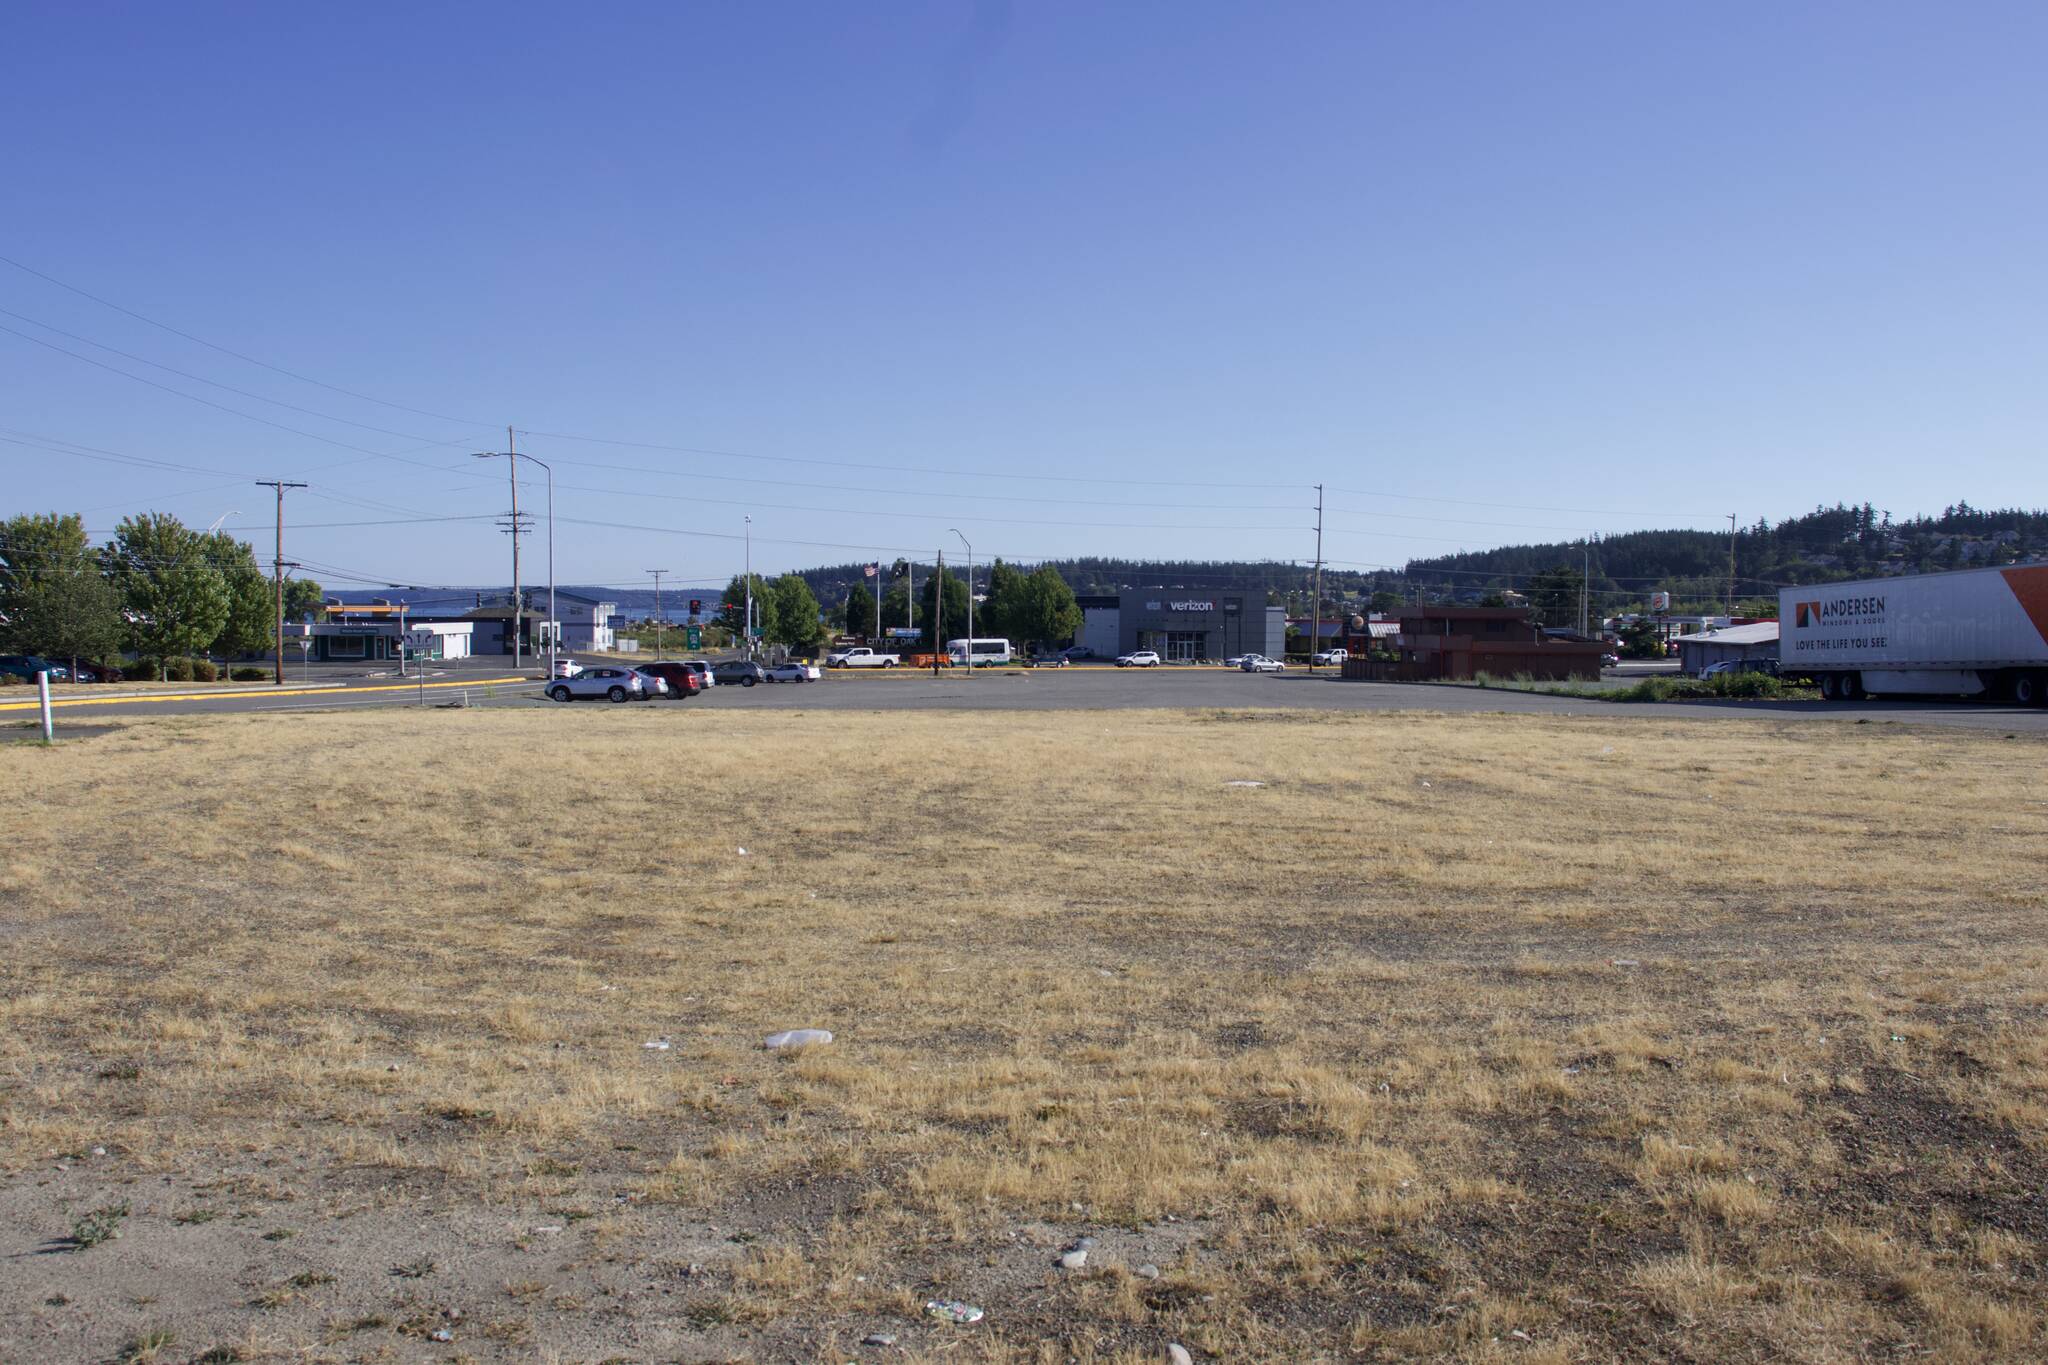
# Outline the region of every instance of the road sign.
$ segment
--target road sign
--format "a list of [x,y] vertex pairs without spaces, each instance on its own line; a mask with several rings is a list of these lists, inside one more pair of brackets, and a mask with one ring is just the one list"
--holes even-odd
[[693,651],[702,649],[702,631],[700,627],[695,625],[691,625],[686,628],[686,638],[687,648]]

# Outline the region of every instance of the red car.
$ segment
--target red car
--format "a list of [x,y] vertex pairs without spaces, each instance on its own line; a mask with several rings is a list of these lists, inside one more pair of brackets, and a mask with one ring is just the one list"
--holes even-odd
[[685,699],[697,695],[702,689],[701,678],[681,663],[670,661],[661,661],[636,666],[640,672],[660,677],[668,686],[668,696],[673,699]]

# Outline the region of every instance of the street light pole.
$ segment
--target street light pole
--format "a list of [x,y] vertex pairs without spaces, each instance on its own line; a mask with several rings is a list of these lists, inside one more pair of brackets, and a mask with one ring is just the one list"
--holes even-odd
[[655,621],[657,637],[656,653],[658,657],[662,653],[663,625],[661,587],[661,577],[669,571],[662,569],[650,569],[646,571],[654,578],[656,605]]
[[967,571],[967,641],[965,649],[965,663],[971,679],[974,663],[973,608],[974,604],[973,581],[972,546],[964,534],[956,528],[949,528],[960,538],[967,551],[966,567]]
[[744,516],[745,527],[745,553],[743,574],[745,586],[745,607],[743,657],[749,659],[753,658],[753,602],[751,568],[751,516]]
[[518,544],[519,528],[516,498],[516,462],[523,459],[542,468],[546,472],[548,515],[547,554],[548,562],[548,673],[551,678],[555,671],[558,652],[558,621],[555,586],[553,492],[551,466],[546,462],[511,448],[512,429],[508,427],[508,452],[475,452],[475,459],[506,458],[515,471],[512,482],[513,496],[512,532],[514,549],[513,632],[515,671],[518,665],[521,606],[518,585]]

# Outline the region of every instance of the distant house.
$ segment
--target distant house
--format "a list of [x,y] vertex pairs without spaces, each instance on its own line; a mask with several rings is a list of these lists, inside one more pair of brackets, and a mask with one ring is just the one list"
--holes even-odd
[[1566,641],[1551,639],[1533,621],[1529,608],[1431,605],[1403,610],[1399,632],[1391,639],[1398,658],[1391,663],[1355,658],[1344,665],[1344,677],[1398,681],[1469,680],[1481,672],[1500,677],[1527,676],[1544,679],[1598,679],[1606,646],[1596,641]]

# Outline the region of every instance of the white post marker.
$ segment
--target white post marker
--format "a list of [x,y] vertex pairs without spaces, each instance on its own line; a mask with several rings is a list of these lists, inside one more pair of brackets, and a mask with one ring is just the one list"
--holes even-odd
[[45,743],[54,741],[54,731],[48,671],[38,671],[37,678],[42,736]]

